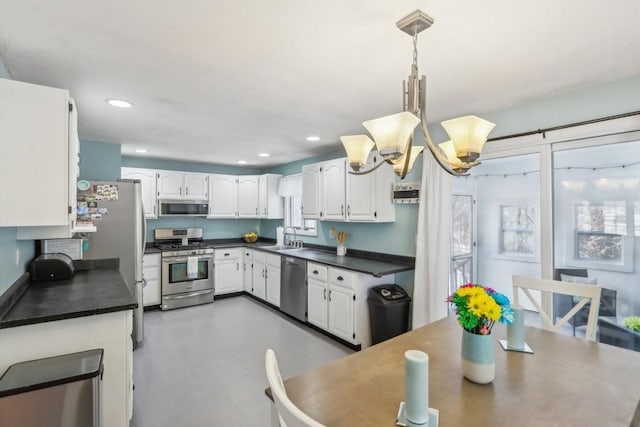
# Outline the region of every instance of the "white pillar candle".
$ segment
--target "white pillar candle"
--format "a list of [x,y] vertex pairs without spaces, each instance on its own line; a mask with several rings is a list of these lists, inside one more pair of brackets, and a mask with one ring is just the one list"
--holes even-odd
[[512,307],[514,314],[514,319],[512,323],[508,325],[507,330],[507,347],[515,349],[524,349],[524,309],[520,306],[514,305]]
[[414,424],[425,424],[428,422],[429,414],[428,410],[429,406],[428,385],[429,379],[428,375],[429,363],[428,365],[429,358],[427,354],[418,350],[407,350],[405,354],[405,416],[407,420]]

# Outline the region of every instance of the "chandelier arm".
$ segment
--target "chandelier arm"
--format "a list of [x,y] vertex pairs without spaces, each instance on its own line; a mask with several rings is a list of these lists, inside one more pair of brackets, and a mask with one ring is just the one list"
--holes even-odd
[[426,118],[424,104],[420,110],[420,123],[421,127],[427,146],[433,157],[437,162],[445,171],[451,175],[457,176],[462,175],[455,172],[450,166],[448,161],[441,152],[438,147],[435,146],[430,136],[428,131]]

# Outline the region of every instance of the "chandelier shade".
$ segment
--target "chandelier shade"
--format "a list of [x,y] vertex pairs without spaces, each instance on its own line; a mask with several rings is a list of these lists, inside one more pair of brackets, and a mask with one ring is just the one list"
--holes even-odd
[[455,155],[461,162],[472,162],[477,160],[487,139],[488,135],[495,126],[495,124],[475,116],[471,115],[444,121],[441,123],[448,134],[455,149]]
[[[424,146],[412,146],[410,150],[402,156],[396,160],[392,161],[393,168],[396,175],[401,176],[405,173],[405,166],[407,171],[411,170],[415,161],[425,148]],[[408,165],[405,165],[406,161],[406,156],[409,155],[409,160]]]
[[340,139],[346,151],[349,163],[351,167],[354,171],[358,171],[367,163],[368,157],[375,144],[367,135],[349,135],[340,137]]
[[402,157],[407,151],[410,145],[414,129],[420,122],[419,118],[409,112],[406,111],[399,113],[363,122],[363,126],[369,131],[381,156],[387,160],[393,160]]

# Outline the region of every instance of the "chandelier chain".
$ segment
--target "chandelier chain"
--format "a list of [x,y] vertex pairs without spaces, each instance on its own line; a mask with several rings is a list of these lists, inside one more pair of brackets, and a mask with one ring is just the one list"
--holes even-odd
[[418,37],[418,30],[417,25],[414,26],[413,43],[413,57],[412,72],[416,77],[418,73],[418,67],[417,63],[418,53],[417,49]]

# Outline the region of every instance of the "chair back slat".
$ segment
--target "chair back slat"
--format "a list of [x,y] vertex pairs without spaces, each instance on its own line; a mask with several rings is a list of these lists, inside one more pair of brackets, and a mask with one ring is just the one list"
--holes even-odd
[[[536,279],[513,275],[512,279],[514,300],[514,304],[519,304],[520,289],[538,311],[542,319],[545,328],[556,332],[570,319],[578,313],[580,309],[590,302],[585,339],[595,342],[598,311],[600,303],[601,288],[599,286],[565,282],[545,279]],[[530,292],[530,290],[540,291],[541,293],[560,294],[581,297],[581,300],[563,317],[557,322],[553,321],[551,316],[544,310]]]

